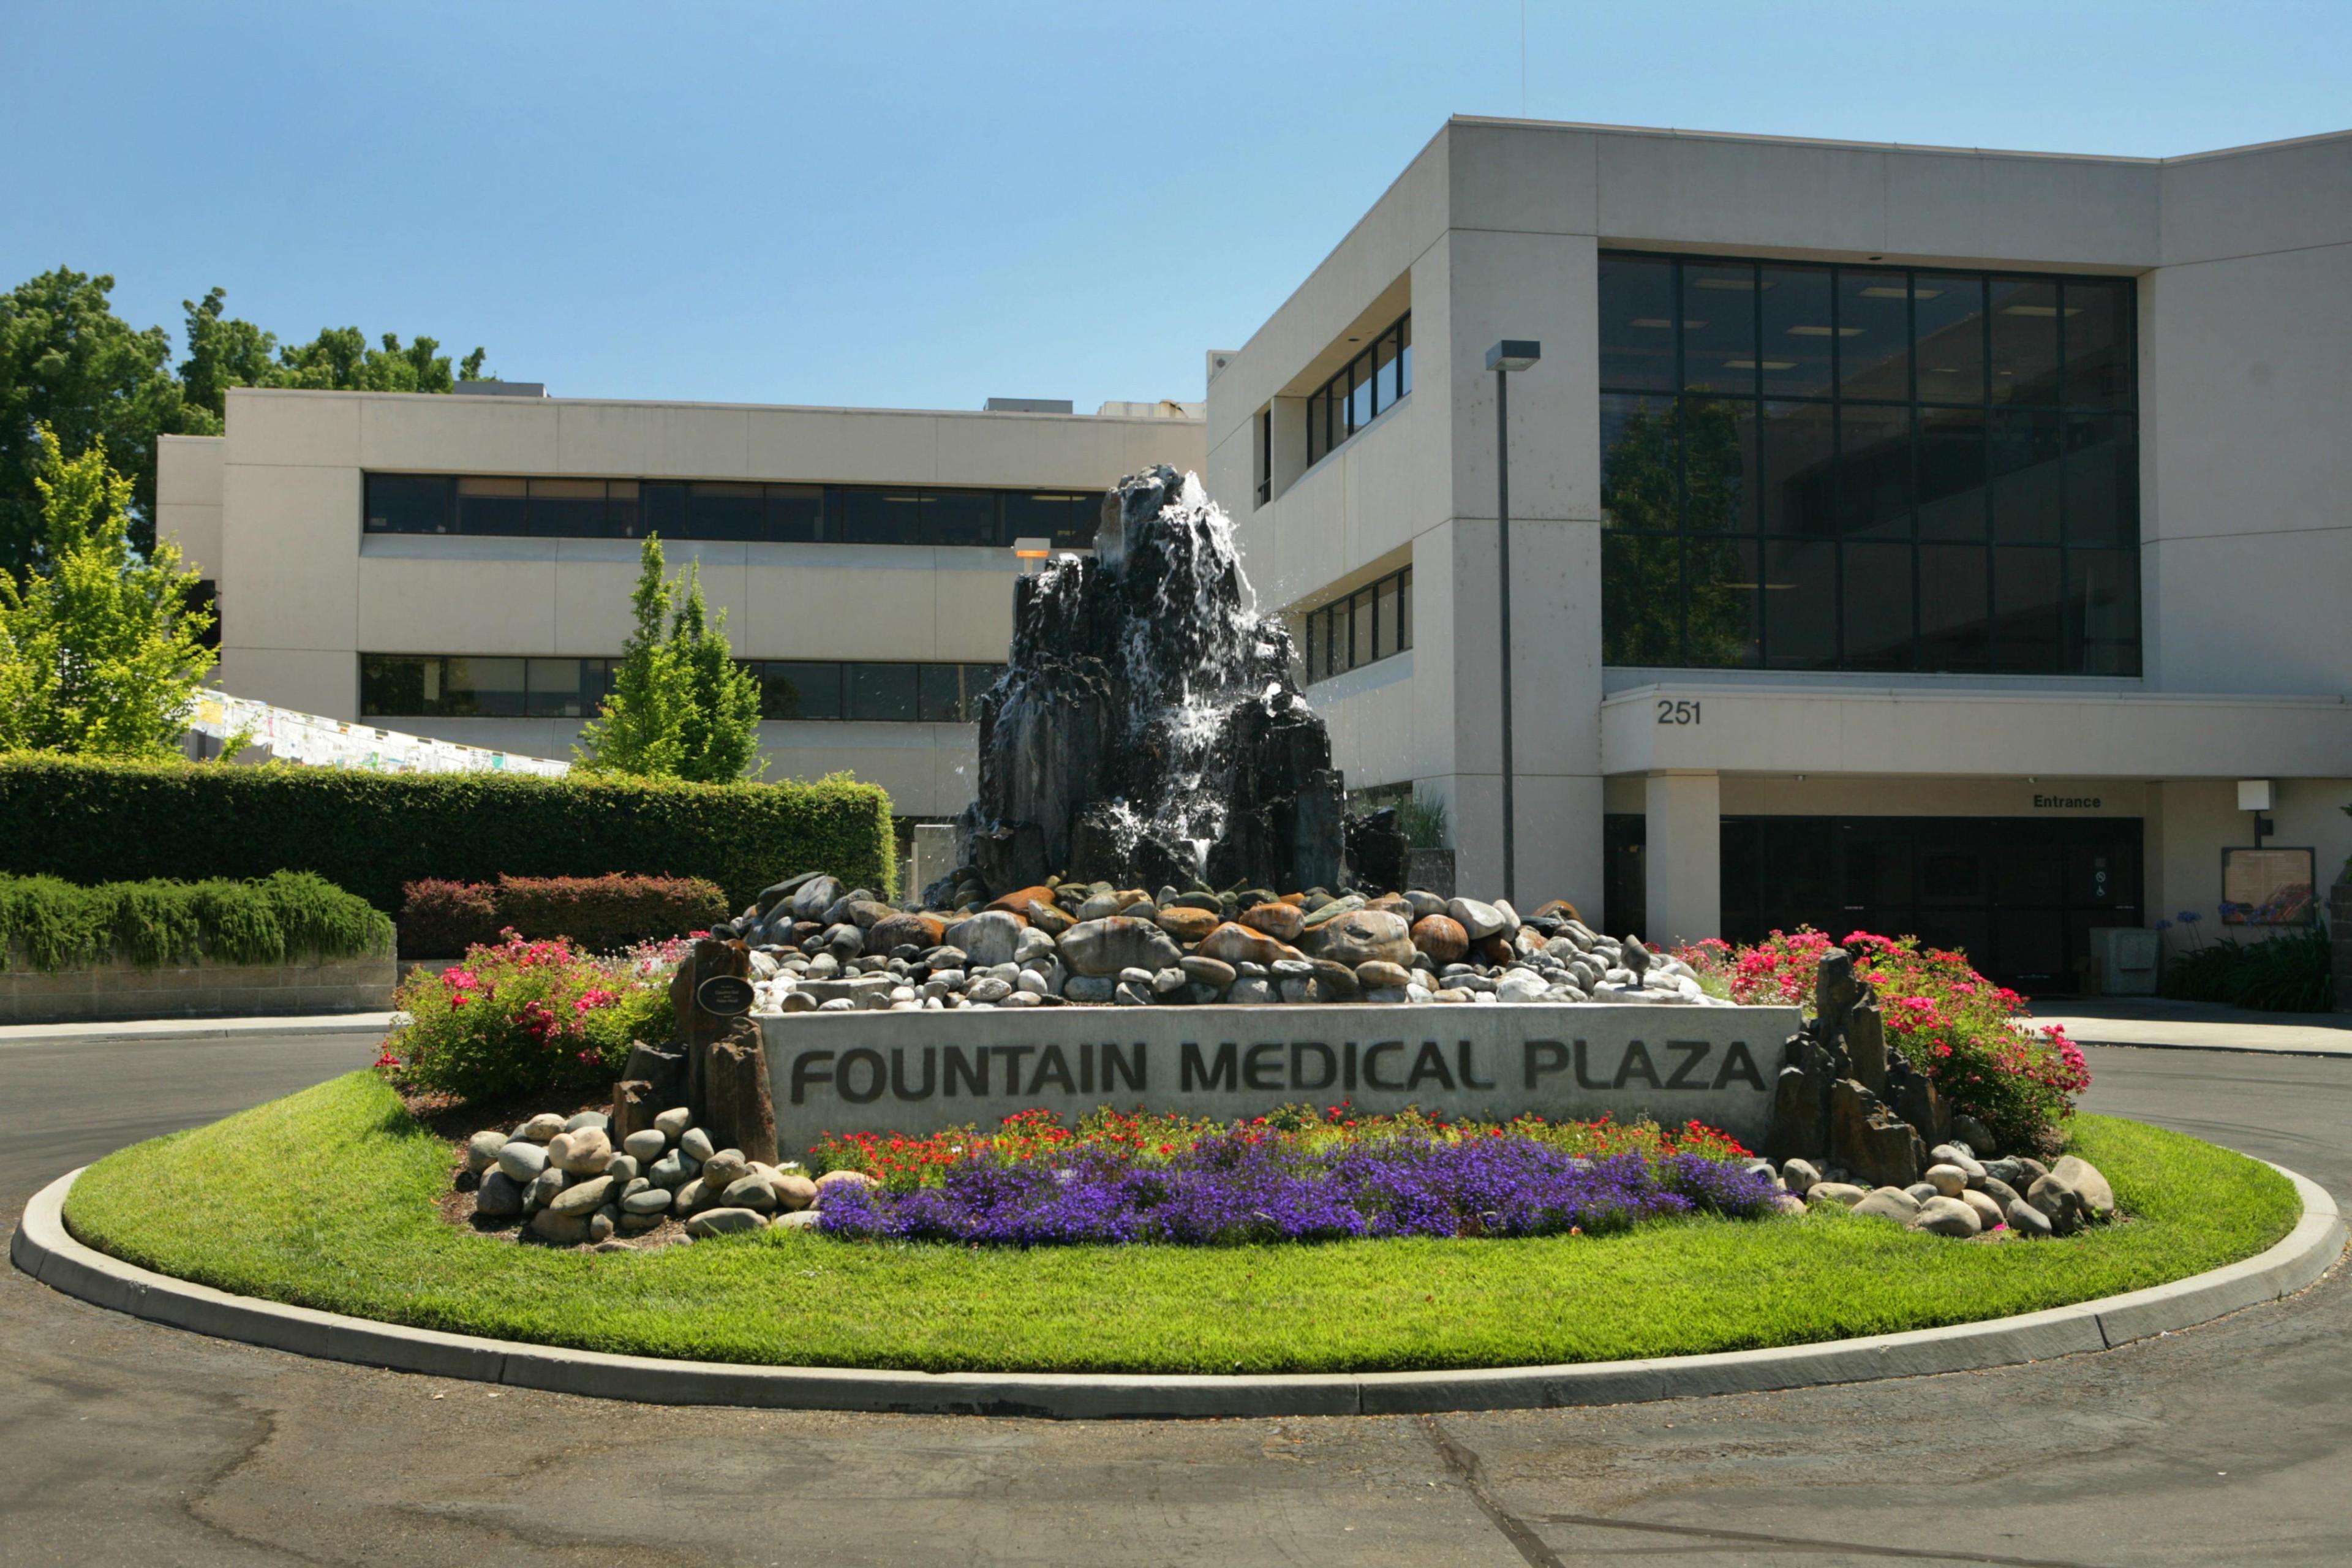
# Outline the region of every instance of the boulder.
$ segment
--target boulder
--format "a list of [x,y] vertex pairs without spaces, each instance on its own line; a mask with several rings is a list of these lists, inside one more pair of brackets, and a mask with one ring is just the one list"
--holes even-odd
[[2097,1169],[2076,1156],[2065,1155],[2051,1167],[2050,1179],[2072,1190],[2075,1194],[2086,1219],[2102,1222],[2112,1216],[2116,1206],[2111,1185]]
[[475,1215],[486,1218],[507,1218],[520,1215],[524,1210],[525,1188],[502,1170],[493,1169],[484,1175],[475,1197]]
[[1957,1199],[1939,1195],[1922,1204],[1918,1212],[1909,1222],[1911,1228],[1944,1237],[1967,1237],[1979,1234],[1983,1226],[1977,1213],[1968,1205]]
[[1443,913],[1421,916],[1410,928],[1411,944],[1436,963],[1443,964],[1461,962],[1469,950],[1469,937],[1462,923]]
[[1113,999],[1118,983],[1114,975],[1098,976],[1079,974],[1069,977],[1065,983],[1061,993],[1067,1001],[1085,1004],[1106,1004]]
[[1415,950],[1407,921],[1394,912],[1360,908],[1340,914],[1310,928],[1302,938],[1302,952],[1347,966],[1350,971],[1366,963],[1381,962],[1401,966],[1408,964]]
[[828,875],[820,875],[810,879],[793,893],[790,900],[791,911],[795,921],[813,921],[820,919],[825,911],[843,896],[845,890],[837,879]]
[[1023,924],[1017,917],[1003,910],[989,910],[948,926],[944,937],[945,942],[964,952],[971,967],[985,967],[1015,961]]
[[772,1220],[772,1228],[793,1230],[816,1228],[822,1223],[820,1215],[813,1209],[789,1210],[779,1214]]
[[548,1149],[541,1143],[517,1139],[509,1141],[500,1147],[496,1156],[497,1168],[518,1184],[527,1184],[536,1179],[549,1165]]
[[709,1134],[706,1130],[697,1127],[686,1130],[677,1139],[677,1151],[685,1156],[698,1163],[709,1160],[716,1152]]
[[646,1128],[627,1135],[623,1143],[625,1152],[643,1163],[649,1163],[659,1159],[668,1147],[667,1136],[656,1128]]
[[2049,1217],[2022,1198],[2012,1198],[2003,1207],[2004,1219],[2009,1228],[2017,1236],[2032,1238],[2046,1238],[2053,1235],[2053,1227]]
[[1150,973],[1178,964],[1184,954],[1173,939],[1154,921],[1120,916],[1110,916],[1076,923],[1057,940],[1057,954],[1076,974],[1116,976],[1122,970],[1138,967]]
[[1841,1079],[1832,1087],[1828,1152],[1832,1160],[1875,1186],[1905,1187],[1920,1179],[1925,1148],[1916,1131],[1886,1109],[1877,1097],[1853,1079]]
[[1261,1005],[1274,1003],[1278,997],[1270,981],[1264,977],[1245,976],[1236,979],[1227,990],[1226,1002],[1235,1005]]
[[1057,935],[1074,923],[1073,917],[1051,901],[1034,900],[1011,912],[1028,921],[1032,928],[1049,935]]
[[751,1173],[751,1163],[740,1150],[730,1149],[714,1152],[711,1157],[704,1162],[698,1174],[708,1191],[721,1190]]
[[1813,1184],[1805,1195],[1809,1203],[1817,1205],[1832,1203],[1843,1207],[1852,1208],[1868,1195],[1866,1189],[1853,1184],[1823,1181]]
[[2021,1199],[2022,1195],[1999,1178],[1988,1174],[1981,1182],[1973,1185],[1972,1189],[1982,1193],[2005,1211],[2010,1202]]
[[1960,1200],[1974,1211],[1978,1216],[1981,1231],[1990,1231],[2004,1224],[2004,1208],[1985,1193],[1965,1189],[1958,1196]]
[[817,1190],[815,1184],[803,1174],[793,1173],[779,1173],[770,1179],[771,1189],[779,1206],[787,1211],[795,1211],[808,1208],[815,1200]]
[[1973,1153],[1980,1159],[1989,1159],[1998,1154],[1998,1144],[1989,1128],[1978,1118],[1963,1112],[1955,1114],[1952,1119],[1954,1135],[1968,1144]]
[[653,1125],[674,1142],[694,1124],[690,1109],[681,1106],[661,1111],[655,1117]]
[[549,1162],[570,1174],[593,1175],[602,1173],[611,1162],[613,1151],[609,1137],[601,1130],[590,1128],[559,1134],[546,1145]]
[[1410,984],[1412,972],[1402,964],[1383,960],[1371,960],[1356,966],[1355,976],[1359,984],[1368,990],[1402,988]]
[[762,1214],[772,1212],[778,1205],[771,1177],[759,1173],[749,1173],[727,1184],[717,1201],[725,1207],[747,1208]]
[[1923,1180],[1936,1188],[1939,1195],[1957,1198],[1967,1189],[1968,1180],[1966,1173],[1958,1166],[1948,1163],[1938,1163],[1930,1166],[1924,1173]]
[[888,953],[902,946],[912,946],[926,950],[940,944],[944,936],[945,922],[938,916],[921,912],[896,912],[877,921],[866,932],[866,946],[870,952]]
[[1881,1187],[1871,1192],[1852,1206],[1852,1213],[1887,1218],[1900,1224],[1907,1224],[1922,1211],[1922,1203],[1906,1192],[1890,1187]]
[[585,1216],[603,1205],[614,1193],[614,1184],[610,1176],[597,1175],[568,1186],[553,1197],[548,1205],[548,1211],[562,1215]]
[[529,1226],[530,1233],[541,1239],[559,1245],[578,1245],[591,1240],[589,1216],[557,1213],[551,1209],[545,1209],[533,1215]]
[[2046,1217],[2053,1231],[2059,1236],[2070,1235],[2080,1228],[2085,1218],[2084,1203],[2079,1194],[2053,1173],[2038,1178],[2026,1194],[2026,1203]]
[[543,1145],[564,1131],[564,1118],[549,1111],[531,1117],[520,1125],[513,1133],[513,1139]]
[[468,1141],[465,1161],[466,1170],[477,1173],[487,1171],[496,1165],[499,1152],[509,1140],[509,1135],[501,1130],[488,1130],[476,1132]]
[[1790,1193],[1802,1196],[1816,1184],[1822,1179],[1820,1171],[1809,1161],[1802,1158],[1789,1158],[1780,1167],[1780,1178]]
[[1300,934],[1304,921],[1304,911],[1292,903],[1271,901],[1257,905],[1241,914],[1239,922],[1244,926],[1265,934],[1284,944],[1296,943]]
[[1471,942],[1507,934],[1507,929],[1515,928],[1516,922],[1507,922],[1505,915],[1495,905],[1469,899],[1456,898],[1448,902],[1445,912],[1448,917],[1460,925]]
[[1049,906],[1054,903],[1055,889],[1042,884],[1034,884],[1007,893],[992,900],[985,906],[985,910],[1013,913],[1026,918],[1028,912],[1026,906],[1034,902],[1041,902]]
[[1175,940],[1185,944],[1194,943],[1222,922],[1218,912],[1186,907],[1172,907],[1160,910],[1156,922]]
[[625,1215],[660,1215],[667,1213],[672,1204],[673,1194],[666,1189],[655,1185],[625,1194],[619,1201],[619,1206]]
[[1222,991],[1233,984],[1237,977],[1237,972],[1234,965],[1219,959],[1195,954],[1184,957],[1180,966],[1189,979]]
[[698,1239],[719,1236],[746,1233],[766,1228],[769,1222],[764,1213],[747,1207],[712,1207],[687,1220],[687,1233]]

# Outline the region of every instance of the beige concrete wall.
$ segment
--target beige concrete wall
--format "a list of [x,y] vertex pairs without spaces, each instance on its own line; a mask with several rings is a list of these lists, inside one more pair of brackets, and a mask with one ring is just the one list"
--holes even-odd
[[[617,655],[628,633],[638,546],[625,541],[364,536],[361,524],[362,474],[381,470],[1098,489],[1157,461],[1196,472],[1207,462],[1201,421],[1160,416],[1109,417],[238,390],[231,393],[226,437],[168,442],[160,478],[171,521],[193,530],[216,525],[226,613],[221,680],[234,692],[335,718],[357,718],[357,655],[369,652],[590,657]],[[710,605],[725,611],[735,650],[745,658],[997,662],[1010,644],[1013,562],[1004,551],[919,547],[668,542],[671,568],[696,563]],[[762,726],[778,774],[814,776],[845,768],[886,784],[903,813],[950,815],[971,798],[973,738],[971,726],[803,723]],[[566,756],[576,727],[561,721],[403,719],[386,721],[404,730],[539,755]]]
[[173,540],[182,551],[184,566],[206,578],[218,580],[222,561],[222,512],[226,440],[222,437],[164,435],[159,437],[155,525],[159,538]]

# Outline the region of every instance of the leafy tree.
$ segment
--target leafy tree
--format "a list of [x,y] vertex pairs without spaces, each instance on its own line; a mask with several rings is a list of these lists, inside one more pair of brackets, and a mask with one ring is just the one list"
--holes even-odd
[[[199,301],[184,301],[186,356],[173,371],[169,336],[161,326],[136,331],[112,312],[110,276],[80,274],[60,267],[0,295],[0,570],[20,574],[37,557],[45,526],[35,481],[43,448],[36,427],[48,425],[70,451],[101,441],[133,486],[129,537],[142,553],[152,543],[156,437],[165,434],[219,435],[229,387],[257,386],[447,393],[457,378],[436,340],[423,336],[404,346],[396,334],[385,334],[372,347],[357,327],[326,329],[307,343],[281,346],[275,334],[225,313],[225,290],[215,287]],[[486,352],[477,346],[455,374],[479,379]]]
[[0,573],[0,751],[43,751],[132,758],[160,758],[173,754],[184,730],[194,694],[215,659],[201,640],[214,621],[210,611],[188,606],[195,573],[182,570],[177,546],[166,540],[142,556],[133,549],[129,531],[133,484],[109,466],[102,443],[92,442],[79,457],[67,458],[58,434],[45,424],[37,429],[43,456],[34,481],[42,502],[44,527],[38,560],[24,584]]
[[756,757],[760,705],[758,685],[748,670],[734,661],[725,633],[726,611],[709,616],[698,580],[698,563],[690,565],[673,617],[669,645],[688,674],[692,696],[682,735],[684,746],[683,777],[700,782],[730,782],[742,776]]
[[581,742],[573,748],[575,760],[584,770],[646,777],[678,777],[686,758],[687,715],[693,703],[692,678],[664,630],[671,596],[665,576],[665,558],[657,533],[647,535],[641,547],[641,572],[631,598],[636,627],[624,644],[623,658],[598,717],[583,726]]
[[184,389],[171,374],[169,338],[160,326],[136,331],[110,310],[111,275],[87,276],[60,267],[21,284],[0,298],[0,571],[22,574],[37,555],[45,531],[43,500],[36,483],[55,441],[79,452],[102,442],[132,482],[131,542],[142,551],[152,538],[155,441],[159,434],[189,430]]
[[657,535],[648,535],[641,548],[641,572],[632,597],[635,625],[599,717],[587,724],[573,756],[587,771],[709,782],[731,782],[741,777],[756,757],[759,703],[756,681],[734,661],[725,634],[725,611],[711,616],[700,588],[698,564],[674,581],[667,578],[665,555]]

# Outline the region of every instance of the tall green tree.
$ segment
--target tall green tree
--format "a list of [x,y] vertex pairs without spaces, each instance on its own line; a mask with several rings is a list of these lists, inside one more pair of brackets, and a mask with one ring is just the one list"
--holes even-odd
[[21,574],[38,553],[46,526],[37,480],[53,444],[42,431],[77,453],[100,443],[132,484],[132,544],[142,551],[152,537],[156,437],[190,429],[183,387],[171,372],[169,337],[160,326],[135,331],[110,309],[111,275],[88,276],[60,268],[36,277],[0,296],[0,571]]
[[734,661],[725,634],[725,612],[711,616],[700,588],[698,564],[675,580],[668,578],[659,536],[650,534],[641,545],[641,569],[631,600],[635,625],[599,716],[586,725],[573,755],[583,769],[640,776],[729,783],[741,778],[756,756],[759,703],[756,681]]
[[142,555],[129,538],[132,483],[110,466],[101,442],[69,458],[56,431],[42,426],[42,458],[34,481],[44,510],[40,557],[23,583],[0,573],[0,751],[46,751],[135,758],[172,755],[184,733],[194,695],[215,659],[201,640],[214,621],[210,611],[189,606],[195,573],[182,569],[178,548],[167,539]]
[[58,268],[0,295],[0,571],[22,574],[38,553],[44,527],[35,478],[43,458],[37,427],[47,424],[72,452],[102,439],[111,460],[132,483],[130,536],[134,551],[144,552],[152,542],[156,443],[162,434],[219,435],[231,386],[263,386],[448,393],[457,377],[480,378],[486,352],[478,346],[455,370],[435,339],[422,336],[404,345],[396,334],[384,334],[373,346],[357,327],[329,328],[306,343],[282,345],[275,334],[226,313],[225,290],[215,287],[200,300],[184,301],[185,358],[173,367],[170,337],[161,326],[136,331],[111,310],[112,278]]
[[742,777],[757,755],[760,701],[758,685],[748,670],[735,661],[725,633],[726,611],[709,615],[699,583],[698,563],[690,563],[673,616],[669,645],[688,676],[691,698],[681,738],[685,748],[680,771],[686,778],[706,782],[730,782]]

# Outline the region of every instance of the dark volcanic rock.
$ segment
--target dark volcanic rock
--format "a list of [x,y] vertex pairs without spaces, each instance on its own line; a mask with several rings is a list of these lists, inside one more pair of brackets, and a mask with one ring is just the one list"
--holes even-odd
[[1926,1147],[1916,1130],[1887,1109],[1875,1095],[1853,1079],[1842,1079],[1832,1088],[1830,1117],[1830,1157],[1832,1163],[1845,1167],[1859,1184],[1906,1188],[1921,1178]]
[[1123,479],[1106,497],[1093,561],[1067,556],[1015,583],[1014,635],[1005,675],[981,700],[978,796],[961,822],[966,859],[995,892],[1040,881],[1051,871],[1120,886],[1182,885],[1200,876],[1221,887],[1244,880],[1286,889],[1340,883],[1343,868],[1342,776],[1331,768],[1328,735],[1295,685],[1287,631],[1252,611],[1228,521],[1192,479],[1163,466]]

